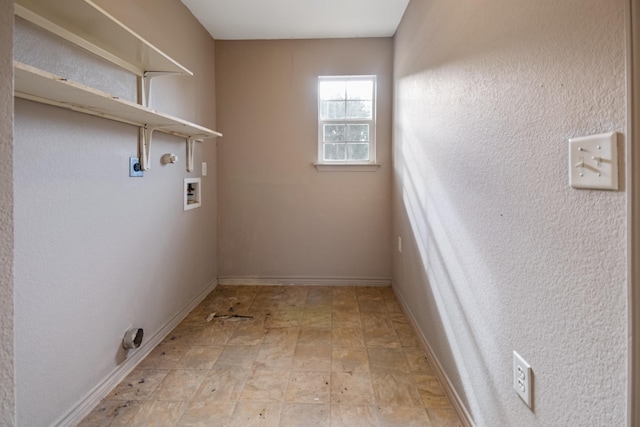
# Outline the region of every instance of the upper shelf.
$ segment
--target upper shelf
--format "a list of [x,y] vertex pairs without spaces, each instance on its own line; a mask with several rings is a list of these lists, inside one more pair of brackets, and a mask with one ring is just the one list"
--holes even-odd
[[16,97],[27,99],[117,121],[142,127],[146,126],[155,130],[191,139],[202,139],[222,136],[222,134],[212,130],[166,114],[161,113],[133,102],[127,101],[87,86],[74,82],[20,62],[14,61],[14,93]]
[[189,70],[168,56],[95,4],[90,0],[15,0],[15,14],[20,17],[53,33],[139,76],[143,76],[145,72],[160,72],[193,75]]

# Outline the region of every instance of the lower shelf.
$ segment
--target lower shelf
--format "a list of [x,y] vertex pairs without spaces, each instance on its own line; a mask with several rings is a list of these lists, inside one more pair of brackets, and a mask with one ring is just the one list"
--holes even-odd
[[185,137],[194,137],[200,139],[223,136],[218,132],[154,110],[132,102],[115,97],[109,94],[22,63],[15,61],[14,66],[15,84],[14,93],[16,97],[27,99],[72,110],[142,127],[146,125],[159,131]]
[[187,121],[154,110],[132,102],[115,97],[109,94],[25,64],[14,61],[14,96],[25,99],[34,101],[137,126],[141,128],[141,159],[143,170],[149,169],[149,149],[153,131],[158,131],[186,138],[192,151],[193,142],[215,137],[222,137],[221,133]]

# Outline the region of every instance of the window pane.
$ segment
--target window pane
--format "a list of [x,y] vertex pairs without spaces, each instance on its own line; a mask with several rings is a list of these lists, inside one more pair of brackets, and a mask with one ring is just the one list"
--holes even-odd
[[319,84],[319,95],[321,100],[344,100],[346,95],[346,86],[345,81],[334,81],[321,81]]
[[324,125],[324,135],[323,142],[341,142],[345,141],[345,137],[346,127],[345,125]]
[[345,160],[346,156],[346,144],[342,143],[341,144],[329,143],[324,143],[323,146],[324,156],[324,160]]
[[369,144],[355,143],[347,144],[348,150],[347,148],[348,160],[367,161],[369,160]]
[[373,82],[369,80],[351,80],[347,82],[347,99],[352,100],[373,100]]
[[372,101],[347,101],[347,118],[366,119],[372,119]]
[[369,125],[365,124],[359,124],[357,125],[347,125],[347,141],[364,141],[369,142]]
[[323,120],[344,119],[345,117],[345,101],[322,101],[321,106],[321,117]]

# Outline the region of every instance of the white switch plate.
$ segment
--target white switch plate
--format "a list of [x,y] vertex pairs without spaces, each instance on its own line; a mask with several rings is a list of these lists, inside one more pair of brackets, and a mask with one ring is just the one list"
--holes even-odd
[[532,388],[533,382],[531,366],[515,351],[513,351],[513,387],[519,396],[525,403],[528,407],[532,408]]
[[607,190],[618,190],[618,170],[617,165],[618,161],[617,150],[617,134],[613,132],[609,133],[569,139],[569,173],[570,185],[575,188],[585,188]]
[[202,162],[202,176],[207,176],[207,164],[206,162]]

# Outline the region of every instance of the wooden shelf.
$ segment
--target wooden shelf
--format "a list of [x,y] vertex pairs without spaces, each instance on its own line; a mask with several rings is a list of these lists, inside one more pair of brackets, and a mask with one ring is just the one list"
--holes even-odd
[[193,142],[223,135],[215,131],[204,127],[151,109],[142,105],[118,98],[109,94],[25,64],[14,61],[14,95],[17,97],[63,108],[141,127],[141,136],[140,147],[143,169],[147,171],[149,164],[149,152],[152,131],[158,131],[182,137],[187,139],[188,160],[187,169],[191,171],[193,164],[192,156]]
[[171,73],[189,75],[193,73],[161,51],[89,0],[15,0],[15,14],[20,17],[53,33],[139,76],[144,76],[144,72]]
[[16,97],[27,99],[109,119],[138,126],[151,126],[160,131],[184,137],[194,137],[200,139],[222,136],[220,133],[175,117],[154,110],[132,102],[115,97],[109,94],[22,63],[14,61],[15,84],[14,91]]
[[144,105],[120,99],[109,94],[19,62],[14,62],[15,87],[14,92],[16,97],[56,106],[140,127],[139,149],[142,170],[150,169],[150,147],[154,130],[186,138],[187,148],[187,171],[193,171],[193,144],[204,139],[223,136],[218,132],[148,108],[151,78],[159,75],[172,74],[194,75],[193,73],[168,56],[113,17],[90,0],[15,0],[15,15],[28,21],[141,77],[141,91],[139,95]]

